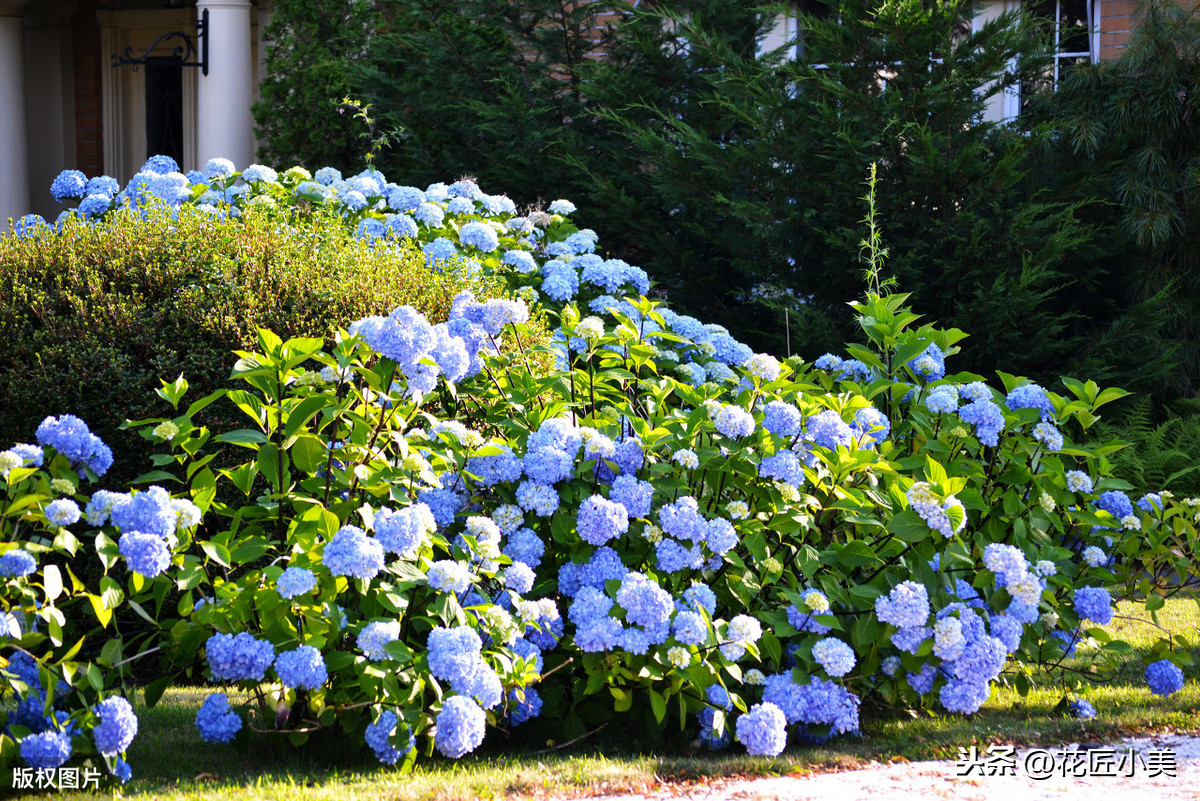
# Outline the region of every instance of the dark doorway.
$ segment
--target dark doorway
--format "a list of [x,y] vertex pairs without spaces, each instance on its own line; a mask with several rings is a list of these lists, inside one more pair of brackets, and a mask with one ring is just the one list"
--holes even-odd
[[178,59],[163,58],[149,60],[144,66],[145,72],[146,156],[165,155],[172,157],[179,164],[183,164],[183,74],[182,61]]

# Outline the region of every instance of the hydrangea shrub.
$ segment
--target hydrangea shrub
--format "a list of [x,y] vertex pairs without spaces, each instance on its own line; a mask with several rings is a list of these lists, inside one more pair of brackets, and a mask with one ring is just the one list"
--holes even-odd
[[[1107,467],[1114,445],[1086,439],[1100,408],[1123,393],[1067,378],[1060,394],[1002,372],[992,385],[983,376],[951,372],[962,333],[918,324],[903,295],[871,292],[855,305],[865,341],[809,362],[754,353],[730,334],[649,300],[646,273],[619,259],[598,256],[596,236],[569,223],[570,203],[526,215],[466,180],[421,189],[392,185],[372,170],[345,180],[335,171],[235,172],[219,163],[167,198],[143,174],[111,202],[135,209],[147,190],[166,203],[194,203],[229,216],[254,203],[288,215],[322,203],[379,249],[415,238],[435,271],[447,260],[465,262],[508,281],[511,297],[457,296],[446,320],[434,323],[410,306],[352,322],[331,342],[259,332],[256,349],[237,352],[230,388],[184,405],[185,379],[163,385],[172,415],[130,424],[161,447],[156,472],[128,493],[82,492],[70,475],[93,475],[104,451],[61,416],[39,427],[39,443],[0,453],[8,497],[26,524],[0,562],[11,626],[3,653],[21,653],[37,674],[3,669],[24,703],[64,681],[62,715],[0,735],[2,747],[36,765],[61,758],[60,737],[90,726],[96,753],[106,760],[137,730],[119,703],[92,701],[121,679],[128,662],[159,648],[171,673],[146,689],[152,703],[176,674],[205,679],[214,687],[195,718],[200,737],[215,744],[258,733],[285,733],[299,745],[317,728],[339,727],[388,764],[411,764],[420,752],[458,758],[479,748],[489,727],[512,730],[542,718],[570,736],[618,717],[691,729],[710,748],[740,742],[751,754],[778,754],[790,741],[811,742],[858,730],[864,696],[969,715],[985,702],[1003,671],[1024,692],[1031,669],[1056,665],[1086,636],[1097,639],[1099,660],[1118,664],[1123,647],[1096,628],[1111,619],[1115,587],[1140,589],[1155,609],[1173,576],[1195,572],[1182,542],[1196,534],[1190,504],[1161,495],[1134,503]],[[38,556],[56,548],[75,558],[98,558],[105,569],[99,591],[37,576]],[[63,595],[89,613],[102,656],[89,666],[72,666],[58,598]],[[1165,640],[1148,676],[1155,692],[1171,692],[1182,656]],[[236,406],[245,427],[213,433],[196,416],[214,402]],[[150,623],[150,635],[125,636],[111,624],[115,613]],[[223,466],[213,460],[217,445],[238,447],[245,457]],[[547,319],[553,339],[538,343],[529,326]],[[41,225],[26,225],[24,235],[52,235]],[[21,620],[44,620],[49,638]]]

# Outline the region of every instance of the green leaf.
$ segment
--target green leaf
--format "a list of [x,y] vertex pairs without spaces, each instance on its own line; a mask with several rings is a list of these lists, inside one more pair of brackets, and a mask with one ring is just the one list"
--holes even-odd
[[215,437],[216,442],[239,445],[249,447],[254,447],[268,442],[268,437],[260,431],[248,429],[238,429]]
[[854,540],[837,549],[837,560],[842,564],[849,567],[859,567],[875,563],[880,561],[879,556],[860,540]]
[[112,610],[118,608],[124,599],[125,595],[117,582],[109,576],[103,576],[100,582],[101,596],[101,600],[107,610]]
[[660,724],[664,721],[666,714],[666,702],[664,697],[653,689],[648,689],[648,693],[650,697],[651,707],[656,720]]
[[329,399],[323,395],[314,395],[303,400],[288,412],[287,420],[284,430],[284,439],[289,438],[296,434],[310,419],[329,403]]
[[260,471],[274,488],[276,492],[283,492],[281,484],[279,475],[281,468],[285,475],[284,480],[286,480],[286,458],[273,443],[266,443],[261,446],[258,453],[257,462]]
[[224,545],[220,543],[209,541],[205,541],[198,543],[203,551],[214,561],[227,568],[231,567],[231,555],[229,549]]
[[310,475],[314,474],[325,465],[327,458],[327,453],[324,442],[316,436],[306,433],[298,436],[293,442],[289,451],[293,463],[301,471]]
[[113,612],[109,609],[105,607],[104,603],[100,596],[91,593],[87,593],[87,597],[95,615],[102,628],[106,628],[113,616]]
[[895,515],[887,524],[887,531],[894,534],[903,541],[911,543],[921,542],[930,537],[931,530],[926,522],[915,512],[911,510],[905,510]]
[[181,373],[177,379],[173,382],[169,383],[161,379],[162,387],[155,391],[161,397],[171,403],[172,407],[177,409],[179,402],[188,389],[188,383]]

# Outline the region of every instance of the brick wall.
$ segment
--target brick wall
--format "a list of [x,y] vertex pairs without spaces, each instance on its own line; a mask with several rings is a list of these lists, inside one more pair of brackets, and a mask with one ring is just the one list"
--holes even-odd
[[101,37],[96,15],[99,0],[79,0],[72,24],[74,67],[74,94],[76,121],[76,167],[89,175],[104,174],[103,145],[102,69],[108,68],[108,61],[101,54]]
[[1136,19],[1140,5],[1139,0],[1100,0],[1100,25],[1099,60],[1109,60],[1116,57],[1128,42],[1131,32],[1136,26]]

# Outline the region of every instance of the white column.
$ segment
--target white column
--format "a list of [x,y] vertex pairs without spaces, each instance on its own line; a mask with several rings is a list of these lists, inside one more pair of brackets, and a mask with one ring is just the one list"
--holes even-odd
[[216,157],[229,158],[240,171],[252,162],[254,154],[254,138],[251,108],[256,73],[251,51],[251,0],[197,0],[198,19],[206,8],[209,12],[209,23],[205,33],[208,49],[208,75],[198,74],[197,111],[197,165],[181,165],[185,168],[202,168],[208,159]]
[[0,0],[0,227],[7,228],[8,217],[16,219],[30,212],[30,200],[27,176],[27,151],[25,118],[24,53],[24,28],[22,12],[26,0]]

